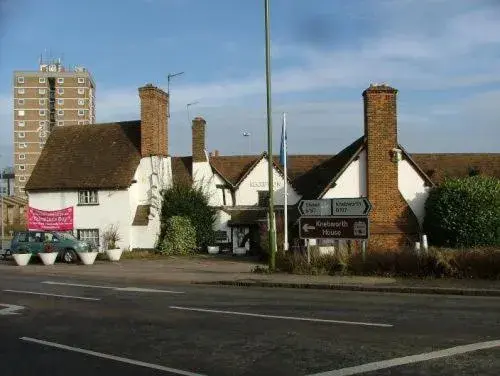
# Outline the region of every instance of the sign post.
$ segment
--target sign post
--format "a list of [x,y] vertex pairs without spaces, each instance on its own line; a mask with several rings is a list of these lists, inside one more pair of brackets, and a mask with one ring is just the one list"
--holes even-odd
[[367,216],[371,210],[372,206],[368,199],[365,197],[361,197],[357,198],[340,198],[330,199],[308,200],[302,200],[299,204],[298,208],[301,216],[344,216],[348,217],[361,216]]
[[369,236],[369,222],[367,217],[349,217],[318,216],[314,217],[299,217],[299,234],[301,239],[332,239],[355,240],[366,240]]

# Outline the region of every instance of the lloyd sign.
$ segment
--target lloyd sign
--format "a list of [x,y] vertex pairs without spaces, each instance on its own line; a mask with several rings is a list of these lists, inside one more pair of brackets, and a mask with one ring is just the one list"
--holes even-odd
[[371,204],[368,199],[364,197],[358,198],[340,198],[330,199],[308,200],[302,200],[299,204],[299,211],[302,216],[344,216],[348,217],[357,216],[367,216],[371,210]]
[[340,239],[365,240],[369,238],[368,217],[343,217],[345,218],[333,217],[317,216],[315,217],[299,217],[299,234],[301,239]]

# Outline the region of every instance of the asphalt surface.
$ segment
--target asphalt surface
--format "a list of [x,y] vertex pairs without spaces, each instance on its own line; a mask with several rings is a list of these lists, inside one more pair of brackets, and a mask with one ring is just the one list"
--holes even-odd
[[[360,374],[368,376],[399,375],[500,375],[500,298],[368,293],[341,291],[200,286],[127,284],[105,280],[27,276],[5,273],[0,278],[0,375],[9,375],[139,375],[309,375],[398,358],[491,341],[485,349],[455,353],[452,349],[439,358],[432,355],[427,360],[415,362],[414,358],[395,366],[388,363],[378,363],[380,369],[367,371],[357,368],[348,373],[332,372],[323,375]],[[24,306],[14,315],[5,315],[6,305]],[[90,285],[99,287],[47,284],[51,282]],[[141,290],[136,288],[163,290],[159,291]],[[36,295],[32,293],[60,295]]]

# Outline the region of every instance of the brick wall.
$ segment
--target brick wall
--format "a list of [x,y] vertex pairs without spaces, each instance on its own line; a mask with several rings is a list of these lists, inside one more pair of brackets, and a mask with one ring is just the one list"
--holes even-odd
[[192,154],[193,162],[202,162],[206,161],[205,146],[205,137],[206,121],[200,117],[195,117],[192,122]]
[[141,104],[141,154],[143,158],[151,155],[168,156],[168,128],[167,117],[168,95],[162,90],[148,83],[146,86],[139,88],[139,93]]
[[373,248],[384,248],[388,249],[401,247],[406,243],[410,244],[417,239],[419,230],[416,218],[401,194],[398,187],[398,163],[393,161],[393,149],[398,146],[397,135],[397,89],[384,85],[372,85],[363,92],[364,102],[365,130],[365,136],[367,140],[367,189],[368,197],[374,207],[370,215],[371,238],[369,244]]

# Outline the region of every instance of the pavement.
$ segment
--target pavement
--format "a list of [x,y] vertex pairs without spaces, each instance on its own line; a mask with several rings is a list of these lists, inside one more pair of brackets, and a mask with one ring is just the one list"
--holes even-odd
[[500,280],[434,279],[391,278],[363,276],[352,276],[296,275],[284,273],[263,274],[251,272],[256,265],[264,266],[245,258],[209,256],[199,257],[174,257],[151,260],[122,260],[118,262],[98,261],[90,266],[58,263],[52,266],[45,266],[39,262],[23,267],[16,266],[13,261],[0,261],[0,273],[14,273],[18,275],[31,275],[85,277],[105,279],[109,277],[125,282],[166,283],[228,285],[255,287],[276,287],[362,291],[437,294],[445,295],[500,296]]
[[[314,376],[362,375],[371,376],[394,375],[468,375],[497,376],[500,372],[500,298],[491,297],[361,292],[326,290],[197,285],[182,282],[168,283],[164,281],[132,282],[121,277],[50,275],[21,272],[21,268],[10,266],[11,270],[0,268],[0,353],[3,361],[0,367],[2,376],[59,375],[178,375],[255,376],[259,375]],[[99,265],[84,268],[89,272]]]

